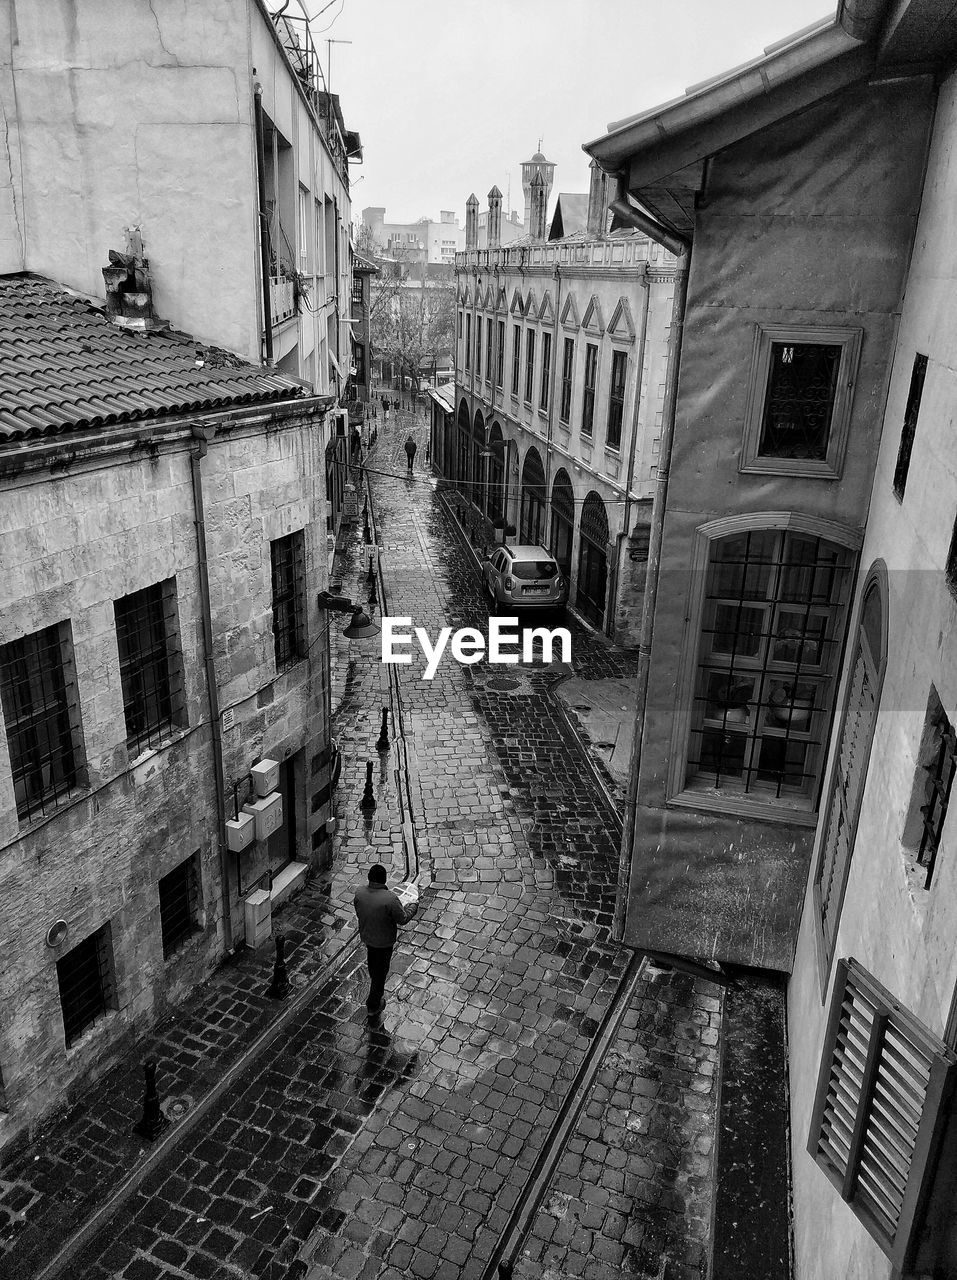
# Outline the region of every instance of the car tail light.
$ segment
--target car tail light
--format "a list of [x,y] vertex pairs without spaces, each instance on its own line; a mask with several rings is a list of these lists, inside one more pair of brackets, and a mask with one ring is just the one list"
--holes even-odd
[[509,591],[511,591],[514,585],[513,580],[511,576],[507,576],[504,580],[504,588]]

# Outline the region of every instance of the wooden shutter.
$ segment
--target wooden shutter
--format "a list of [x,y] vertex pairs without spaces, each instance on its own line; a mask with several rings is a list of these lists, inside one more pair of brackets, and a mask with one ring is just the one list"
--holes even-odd
[[901,1005],[865,970],[852,959],[839,962],[808,1145],[808,1150],[881,1247],[899,1266],[903,1265],[923,1206],[945,1111],[954,1082],[955,1055]]
[[875,684],[863,647],[860,643],[857,650],[831,788],[831,793],[815,879],[819,923],[827,963],[832,957],[865,781],[876,710]]

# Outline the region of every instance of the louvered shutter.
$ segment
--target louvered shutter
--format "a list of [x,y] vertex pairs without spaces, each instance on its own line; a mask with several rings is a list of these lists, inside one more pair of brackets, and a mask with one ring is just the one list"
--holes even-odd
[[902,1266],[926,1195],[928,1178],[954,1078],[955,1057],[944,1044],[895,1001],[870,974],[852,959],[839,962],[808,1149],[885,1252]]
[[876,710],[875,686],[862,645],[858,644],[835,769],[831,784],[831,794],[815,880],[815,886],[821,932],[827,961],[832,957],[864,784]]

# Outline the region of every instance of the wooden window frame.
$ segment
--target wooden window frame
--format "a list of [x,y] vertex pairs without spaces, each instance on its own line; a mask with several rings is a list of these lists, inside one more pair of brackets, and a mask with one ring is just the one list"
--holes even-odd
[[536,349],[536,331],[532,329],[527,329],[525,339],[525,375],[524,398],[525,403],[530,405],[533,401],[534,389],[534,378]]
[[512,326],[513,336],[511,387],[511,394],[513,398],[518,399],[520,394],[521,359],[521,341],[522,329],[520,325],[515,324]]
[[929,357],[918,352],[915,356],[912,369],[892,487],[893,492],[899,501],[903,501],[919,416]]
[[504,366],[506,331],[506,324],[504,320],[497,321],[497,329],[498,345],[496,353],[496,363],[495,386],[500,389],[504,386]]
[[[769,798],[729,791],[716,794],[688,780],[688,751],[694,720],[694,700],[705,595],[712,544],[717,540],[751,531],[784,530],[818,537],[835,544],[847,553],[849,576],[853,571],[854,556],[859,551],[862,539],[860,532],[837,522],[790,511],[769,511],[722,518],[704,524],[696,530],[692,554],[689,595],[686,616],[695,622],[686,628],[675,696],[675,708],[668,773],[666,802],[669,807],[727,814],[812,827],[817,824],[816,796]],[[823,715],[825,735],[833,713],[833,706]],[[845,604],[844,618],[837,628],[839,634],[846,625],[847,609]]]
[[570,426],[572,409],[574,374],[575,348],[575,337],[565,336],[563,344],[563,356],[559,418],[560,422]]
[[542,362],[540,380],[539,410],[543,413],[547,413],[549,406],[551,367],[551,357],[552,335],[548,332],[543,332],[542,351]]
[[465,316],[466,323],[465,332],[464,360],[466,372],[470,372],[472,367],[471,359],[472,357],[471,347],[472,341],[472,317],[470,313]]
[[599,351],[597,343],[586,342],[583,378],[582,412],[580,435],[592,441],[594,433],[594,418],[597,389]]
[[[605,447],[616,452],[620,452],[624,420],[624,407],[627,394],[627,378],[628,354],[626,350],[613,349],[609,388],[609,403]],[[616,384],[616,372],[621,371],[620,384]],[[616,432],[616,439],[612,438]]]
[[[801,327],[781,325],[756,325],[739,471],[743,473],[779,475],[826,479],[841,479],[862,341],[862,329],[843,327]],[[772,344],[840,346],[841,353],[825,458],[820,460],[766,456],[759,453],[770,373]]]
[[[826,995],[828,979],[835,952],[843,903],[850,872],[879,707],[888,651],[888,586],[886,565],[880,559],[871,567],[863,581],[855,609],[851,634],[856,641],[848,646],[848,660],[844,665],[838,715],[835,719],[822,791],[821,818],[816,836],[813,860],[812,897],[822,1001]],[[867,740],[862,749],[860,787],[849,812],[842,813],[846,835],[846,852],[843,865],[828,860],[828,842],[832,822],[842,819],[841,809],[847,798],[841,785],[841,762],[859,665],[862,672],[862,681],[869,684],[873,701],[873,714]],[[874,653],[863,624],[865,602],[871,589],[878,590],[881,603],[880,653]]]
[[[128,748],[132,756],[156,748],[187,723],[183,667],[178,616],[176,578],[170,578],[127,594],[113,602]],[[128,627],[129,617],[144,610],[154,610],[158,607],[164,633],[162,639],[163,660],[131,645],[130,640],[141,632]],[[160,694],[168,705],[168,715],[154,716],[137,728],[137,716],[143,713],[143,698],[137,683],[150,668],[165,677],[166,687]]]
[[905,1008],[853,957],[839,961],[822,1049],[820,1069],[807,1142],[809,1154],[898,1271],[908,1270],[919,1241],[919,1231],[932,1187],[936,1159],[947,1121],[957,1067],[957,1055]]

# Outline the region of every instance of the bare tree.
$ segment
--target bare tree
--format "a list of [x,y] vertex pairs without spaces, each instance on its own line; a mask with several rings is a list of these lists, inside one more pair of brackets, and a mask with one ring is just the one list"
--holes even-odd
[[385,289],[393,288],[378,312],[373,311],[373,332],[376,351],[397,366],[402,376],[409,378],[414,393],[419,394],[422,370],[436,365],[451,353],[454,328],[455,306],[454,286],[445,283],[419,284],[393,276],[391,282],[385,281]]

